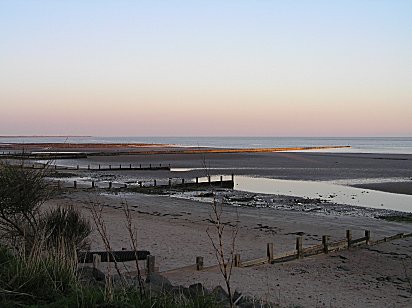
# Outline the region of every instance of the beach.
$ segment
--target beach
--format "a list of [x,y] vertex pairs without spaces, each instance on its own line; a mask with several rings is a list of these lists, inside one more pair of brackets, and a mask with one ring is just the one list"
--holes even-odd
[[[69,185],[73,178],[87,182],[92,179],[103,187],[103,182],[112,181],[117,183],[174,179],[192,180],[196,177],[225,175],[244,176],[290,180],[305,180],[336,183],[340,185],[366,187],[383,191],[397,192],[402,186],[402,193],[410,194],[409,182],[412,175],[412,155],[400,154],[355,154],[307,152],[210,153],[168,153],[170,146],[154,148],[148,146],[143,147],[147,154],[91,155],[86,158],[58,160],[52,163],[72,168],[58,171],[69,175],[60,179]],[[316,306],[343,307],[409,307],[412,302],[412,239],[410,237],[377,245],[355,248],[272,265],[267,264],[245,268],[233,268],[232,287],[246,295],[284,307],[295,306],[311,307]],[[78,189],[66,188],[62,194],[47,202],[47,208],[61,205],[79,208],[89,218],[91,205],[101,206],[112,248],[118,250],[131,248],[122,203],[126,202],[131,210],[133,222],[136,227],[139,249],[148,250],[155,257],[158,270],[174,284],[187,286],[199,282],[209,288],[224,284],[207,231],[212,232],[211,215],[213,200],[204,190],[195,192],[165,191],[165,195],[150,195],[124,190],[93,189],[86,187]],[[224,238],[227,246],[231,239],[231,227],[238,230],[234,252],[240,255],[242,261],[265,257],[267,243],[273,243],[275,255],[295,249],[296,238],[301,236],[304,246],[321,244],[323,235],[329,236],[331,241],[344,239],[346,230],[351,230],[354,238],[362,237],[366,229],[370,231],[372,240],[400,233],[412,233],[411,223],[389,222],[377,217],[402,213],[381,209],[373,209],[320,201],[316,198],[306,198],[289,195],[271,195],[221,189],[213,189],[217,201],[224,200],[222,221],[228,225]],[[96,170],[98,165],[109,166],[121,165],[170,166],[171,170]],[[105,248],[98,234],[94,231],[91,241],[91,250],[101,250]],[[204,257],[205,270],[197,271],[194,266],[197,256]],[[132,264],[125,264],[125,271],[134,271]]]

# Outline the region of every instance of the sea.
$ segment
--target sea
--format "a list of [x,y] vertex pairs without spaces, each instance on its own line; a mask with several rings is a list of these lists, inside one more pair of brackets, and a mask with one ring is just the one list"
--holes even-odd
[[100,137],[90,136],[84,137],[72,136],[50,137],[42,137],[0,137],[0,143],[65,143],[135,143],[158,144],[166,144],[184,147],[197,147],[201,148],[205,147],[220,148],[256,148],[299,147],[332,146],[349,146],[351,148],[318,150],[323,152],[356,153],[379,153],[402,154],[412,154],[412,137],[157,137]]

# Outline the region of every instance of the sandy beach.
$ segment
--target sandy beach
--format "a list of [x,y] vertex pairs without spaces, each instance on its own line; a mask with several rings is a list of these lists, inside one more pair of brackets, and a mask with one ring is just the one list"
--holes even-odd
[[[412,303],[412,238],[407,238],[373,246],[358,248],[277,264],[234,269],[232,283],[233,287],[246,295],[277,304],[282,307],[298,306],[307,307],[409,307]],[[54,163],[60,166],[96,166],[100,164],[122,165],[136,164],[171,165],[171,170],[128,170],[116,171],[66,170],[60,171],[79,177],[117,181],[180,178],[191,179],[209,174],[259,177],[279,179],[323,181],[393,192],[411,194],[412,155],[374,154],[354,154],[307,152],[290,152],[266,153],[219,153],[126,155],[94,156],[73,160],[59,160]],[[48,202],[46,206],[71,205],[80,209],[84,214],[90,216],[89,208],[93,203],[103,206],[103,214],[113,249],[131,248],[126,230],[122,202],[127,202],[133,214],[133,221],[138,231],[139,249],[149,250],[155,257],[160,272],[174,284],[189,285],[201,281],[208,289],[224,282],[217,268],[213,249],[206,232],[210,228],[211,198],[184,198],[177,192],[164,195],[149,195],[127,191],[115,191],[84,189],[77,190],[67,189],[63,194]],[[306,204],[292,196],[254,196],[255,200],[266,197],[281,207],[257,207],[247,201],[235,207],[233,202],[224,205],[223,222],[234,225],[237,220],[238,235],[236,239],[235,252],[241,255],[242,261],[266,256],[266,243],[274,243],[275,254],[295,250],[296,236],[302,236],[304,246],[319,244],[323,235],[329,235],[331,241],[344,239],[346,230],[351,229],[354,238],[363,236],[365,230],[370,230],[373,240],[403,232],[412,233],[412,224],[391,222],[376,218],[383,211],[342,205],[323,203],[311,198]],[[91,244],[93,250],[105,249],[97,233],[93,233]],[[196,271],[193,266],[196,256],[203,256],[206,270]],[[218,197],[223,195],[243,197],[251,195],[240,192],[223,190],[216,192]],[[226,241],[230,241],[230,233],[225,233]],[[130,264],[126,264],[125,269],[134,270]],[[321,210],[312,211],[310,206]]]

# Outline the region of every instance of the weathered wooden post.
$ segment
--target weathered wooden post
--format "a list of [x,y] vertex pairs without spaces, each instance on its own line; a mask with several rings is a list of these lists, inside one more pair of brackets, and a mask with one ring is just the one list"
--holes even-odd
[[274,247],[273,243],[267,243],[267,251],[268,263],[270,264],[273,259],[274,253]]
[[93,189],[94,187],[95,189],[95,182],[93,180],[91,184]]
[[99,171],[101,169],[101,165],[99,163],[98,167]]
[[119,165],[119,169],[122,169],[122,165],[120,163]]
[[296,238],[296,247],[298,258],[303,258],[303,244],[302,237],[300,236]]
[[150,275],[155,272],[155,257],[151,255],[148,255],[146,259],[146,264],[147,276],[147,280],[150,281]]
[[181,184],[184,185],[185,181],[183,177],[181,180]]
[[109,165],[109,169],[111,169],[111,165]]
[[140,164],[139,163],[139,168],[142,169],[142,165]]
[[234,182],[234,174],[231,174],[231,181]]
[[241,263],[240,258],[240,254],[235,254],[234,257],[234,266],[236,267],[240,267]]
[[211,184],[211,176],[209,174],[208,179],[208,183]]
[[366,245],[369,245],[370,241],[370,230],[365,230]]
[[107,188],[112,189],[112,182],[109,182],[109,187]]
[[92,274],[93,275],[95,279],[99,279],[102,277],[99,277],[101,261],[101,256],[98,254],[94,254],[92,255],[93,259],[93,263]]
[[202,270],[204,266],[204,262],[203,257],[199,256],[197,256],[196,259],[196,270],[200,271],[201,270]]
[[323,235],[322,238],[323,251],[327,254],[329,251],[328,237],[327,235]]
[[77,170],[79,170],[79,165],[77,165]]
[[200,183],[199,182],[199,178],[197,176],[196,178],[196,184]]
[[129,169],[132,169],[132,164],[129,164]]
[[346,230],[346,233],[347,245],[349,249],[352,245],[352,237],[351,230]]
[[90,165],[88,165],[88,170],[90,170]]
[[74,181],[73,185],[73,189],[74,187],[76,190],[77,186],[77,181]]
[[172,186],[172,180],[173,179],[169,178],[169,188],[173,187]]
[[155,178],[153,182],[154,183],[154,187],[158,186],[157,185],[157,182]]
[[224,186],[223,185],[223,176],[220,176],[220,187]]

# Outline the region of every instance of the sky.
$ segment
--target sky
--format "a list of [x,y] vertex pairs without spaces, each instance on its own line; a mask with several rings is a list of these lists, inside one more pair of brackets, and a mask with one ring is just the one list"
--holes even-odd
[[65,135],[124,136],[412,136],[412,0],[352,0],[338,1],[298,0],[290,1],[260,0],[157,1],[95,0],[0,0],[0,135]]

